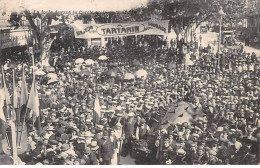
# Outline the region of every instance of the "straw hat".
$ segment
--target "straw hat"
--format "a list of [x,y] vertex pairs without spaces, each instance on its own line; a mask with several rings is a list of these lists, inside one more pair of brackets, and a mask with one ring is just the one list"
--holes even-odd
[[90,145],[90,147],[92,151],[95,151],[100,148],[99,147],[97,144],[97,141],[92,141]]

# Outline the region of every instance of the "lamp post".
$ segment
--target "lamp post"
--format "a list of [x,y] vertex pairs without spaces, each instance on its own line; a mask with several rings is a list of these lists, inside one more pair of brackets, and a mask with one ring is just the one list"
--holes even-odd
[[220,51],[221,37],[222,32],[221,34],[222,28],[222,21],[223,17],[225,14],[221,6],[220,9],[218,13],[220,15],[219,28],[219,33],[218,48],[218,53]]

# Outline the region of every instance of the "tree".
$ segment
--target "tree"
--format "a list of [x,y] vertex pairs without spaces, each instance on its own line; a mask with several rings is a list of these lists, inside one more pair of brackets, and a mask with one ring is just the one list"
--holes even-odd
[[61,50],[59,49],[64,48],[66,52],[68,49],[68,47],[72,47],[73,43],[75,39],[73,27],[69,25],[65,24],[61,24],[63,25],[59,25],[58,32],[56,36],[56,40],[54,40],[53,45],[51,47],[51,51]]
[[210,18],[212,12],[210,12],[211,10],[211,1],[213,0],[204,1],[206,0],[188,0],[176,1],[172,1],[168,0],[170,1],[163,1],[164,4],[163,7],[161,15],[162,15],[163,19],[169,19],[172,26],[177,36],[178,39],[181,32],[183,32],[187,33],[187,31],[190,27],[192,24],[196,24],[196,28],[197,27],[201,24],[200,23]]
[[36,45],[36,54],[39,54],[42,66],[49,66],[49,58],[47,53],[53,40],[50,35],[50,30],[49,26],[51,23],[52,19],[57,19],[56,14],[57,13],[52,12],[44,13],[40,13],[38,12],[32,13],[29,11],[24,11],[24,13],[26,17],[29,22],[30,26],[32,30]]
[[10,17],[9,21],[11,25],[15,27],[17,29],[20,25],[21,15],[16,12],[12,12],[10,16]]

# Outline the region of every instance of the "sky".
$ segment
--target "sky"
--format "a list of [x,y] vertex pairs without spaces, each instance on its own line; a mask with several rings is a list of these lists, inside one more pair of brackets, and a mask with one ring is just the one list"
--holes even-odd
[[46,11],[48,10],[57,11],[55,10],[62,11],[77,10],[77,11],[81,10],[88,11],[110,11],[127,10],[133,8],[142,6],[146,6],[148,0],[4,0],[0,0],[1,5],[1,1],[5,3],[6,4],[6,8],[7,10],[16,11],[21,4],[27,9],[32,10],[42,10]]

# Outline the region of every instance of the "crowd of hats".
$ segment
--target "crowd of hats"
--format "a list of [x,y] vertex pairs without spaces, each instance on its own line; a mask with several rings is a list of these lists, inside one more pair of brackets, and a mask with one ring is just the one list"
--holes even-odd
[[[89,65],[83,63],[75,63],[74,52],[63,52],[54,54],[54,58],[67,55],[61,59],[65,64],[54,67],[58,82],[49,85],[43,82],[45,76],[39,76],[38,92],[40,93],[41,124],[42,128],[40,134],[36,131],[37,123],[33,126],[31,118],[26,120],[29,131],[29,145],[27,154],[19,157],[28,164],[82,164],[83,154],[98,151],[97,139],[104,135],[110,135],[111,130],[125,126],[117,123],[113,128],[110,123],[112,117],[131,118],[136,118],[136,124],[147,123],[151,127],[154,123],[148,122],[148,118],[152,117],[161,112],[161,107],[164,114],[172,102],[185,101],[192,103],[203,111],[204,115],[196,121],[172,124],[166,129],[160,131],[160,136],[154,134],[156,142],[148,147],[155,150],[159,146],[162,154],[157,159],[159,164],[256,164],[256,145],[259,111],[259,94],[260,86],[258,61],[251,54],[226,52],[220,53],[226,57],[225,62],[214,63],[214,54],[201,53],[193,66],[188,67],[175,63],[177,57],[174,50],[166,48],[153,50],[144,46],[138,47],[144,51],[145,59],[140,57],[138,65],[134,66],[133,61],[119,56],[128,54],[122,47],[95,50],[96,55],[106,52],[117,57],[106,60],[98,60]],[[147,70],[147,79],[124,79],[123,75],[127,73],[133,74],[140,69]],[[98,94],[101,114],[99,123],[94,123],[93,116],[95,98]],[[115,72],[115,76],[102,75],[111,70]],[[77,73],[85,69],[90,73],[81,75]],[[210,57],[211,61],[207,63],[205,57]],[[110,66],[112,62],[117,62],[117,65]],[[176,64],[173,67],[169,68],[169,64]]]

